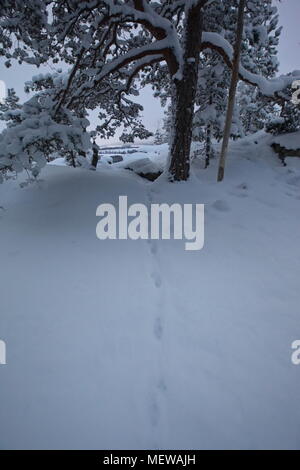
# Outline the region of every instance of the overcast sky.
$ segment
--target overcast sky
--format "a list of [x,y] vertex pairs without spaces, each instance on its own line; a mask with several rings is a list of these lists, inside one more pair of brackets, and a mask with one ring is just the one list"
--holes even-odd
[[285,0],[279,1],[277,0],[273,3],[278,7],[280,18],[280,24],[284,27],[280,39],[279,56],[280,64],[280,73],[286,73],[295,70],[300,70],[300,0]]
[[[296,69],[300,70],[300,0],[274,0],[274,5],[278,6],[280,17],[280,23],[283,27],[283,31],[280,40],[279,54],[280,66],[280,73],[286,73]],[[1,61],[0,80],[4,80],[7,86],[15,88],[22,100],[27,96],[23,93],[24,82],[31,79],[32,76],[50,70],[44,67],[37,69],[29,65],[15,65],[9,69],[6,69]],[[159,100],[153,98],[151,88],[147,87],[141,94],[138,100],[144,107],[143,116],[143,120],[148,129],[155,131],[159,122],[163,116],[163,111],[161,108]],[[110,139],[110,144],[117,139]],[[105,145],[108,141],[102,141]]]

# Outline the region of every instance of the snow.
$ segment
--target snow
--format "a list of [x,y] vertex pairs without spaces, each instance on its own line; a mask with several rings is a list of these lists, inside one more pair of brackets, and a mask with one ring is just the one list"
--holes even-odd
[[[126,5],[116,5],[109,0],[104,0],[109,9],[109,15],[125,19],[130,22],[133,21],[140,24],[147,25],[150,30],[157,28],[164,31],[165,35],[163,39],[153,41],[145,45],[139,44],[139,46],[131,49],[126,53],[119,56],[106,63],[90,82],[87,82],[80,86],[74,96],[81,96],[82,92],[94,87],[96,82],[98,83],[110,74],[131,62],[140,61],[134,66],[134,70],[139,70],[141,65],[149,64],[154,60],[158,61],[163,58],[163,53],[166,49],[170,48],[175,57],[179,69],[172,79],[181,77],[183,62],[183,52],[177,32],[171,21],[156,12],[151,5],[144,3],[143,10]],[[132,71],[134,76],[135,72]]]
[[[216,160],[205,172],[195,160],[190,183],[167,184],[164,175],[153,184],[116,165],[100,164],[97,172],[48,164],[37,183],[20,189],[21,176],[0,186],[1,261],[3,268],[0,275],[1,297],[0,335],[7,345],[7,366],[0,366],[0,447],[4,449],[58,448],[79,449],[163,449],[300,448],[300,368],[291,363],[291,344],[300,337],[299,306],[299,204],[300,168],[294,157],[284,168],[269,147],[271,137],[261,133],[231,145],[224,184],[216,183]],[[181,240],[159,241],[99,241],[96,237],[96,207],[102,203],[117,203],[119,195],[127,195],[129,204],[157,202],[206,203],[205,247],[200,252],[185,252]],[[167,158],[166,147],[145,147],[151,160]]]
[[141,158],[143,159],[138,159],[128,164],[126,164],[126,159],[124,167],[130,169],[136,173],[141,173],[145,174],[150,173],[157,173],[163,170],[149,158]]
[[300,131],[292,133],[289,133],[277,136],[273,138],[273,142],[279,144],[287,149],[292,150],[299,150],[300,148]]
[[202,37],[202,42],[207,42],[212,44],[222,49],[229,58],[231,61],[233,58],[233,48],[231,44],[222,36],[218,33],[214,32],[203,32]]
[[138,150],[139,151],[133,154],[127,154],[122,162],[114,164],[114,167],[119,168],[128,168],[132,170],[136,173],[158,173],[163,172],[165,168],[166,160],[168,153],[168,144],[163,144],[161,145],[140,145]]
[[[281,75],[277,77],[271,79],[267,79],[260,75],[251,72],[241,65],[240,66],[239,71],[241,76],[247,81],[258,86],[262,94],[266,96],[272,96],[277,93],[285,89],[290,86],[299,79],[300,75],[300,70],[296,70],[286,75]],[[233,47],[224,37],[217,33],[213,32],[204,32],[202,35],[202,42],[210,44],[222,50],[229,60],[232,61],[233,57]]]

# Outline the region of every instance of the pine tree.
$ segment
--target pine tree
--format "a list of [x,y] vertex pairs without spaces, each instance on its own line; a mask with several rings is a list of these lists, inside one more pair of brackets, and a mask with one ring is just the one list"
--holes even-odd
[[0,101],[0,120],[6,121],[9,124],[10,121],[15,122],[13,121],[18,120],[18,113],[13,112],[21,108],[21,106],[19,102],[20,100],[15,91],[13,88],[7,90],[7,95],[4,100],[2,104]]
[[[205,64],[199,72],[199,77],[196,101],[197,109],[194,116],[193,133],[193,137],[195,141],[204,142],[205,164],[206,168],[209,164],[210,160],[214,154],[213,147],[213,139],[220,141],[223,135],[225,120],[226,106],[228,93],[227,86],[230,75],[230,70],[221,63],[219,56],[215,53],[211,53],[206,56]],[[231,129],[231,137],[235,139],[243,135],[243,131],[239,119],[237,109],[235,109],[234,117]]]
[[[278,70],[279,63],[277,58],[278,52],[278,46],[282,29],[278,26],[279,16],[276,7],[272,4],[272,0],[264,1],[256,0],[251,2],[247,5],[248,11],[245,17],[247,24],[245,29],[247,41],[243,42],[242,49],[243,63],[247,69],[254,73],[258,73],[267,78],[273,78]],[[237,97],[241,120],[244,128],[245,134],[253,133],[264,128],[266,122],[270,121],[276,114],[276,103],[268,99],[260,93],[259,89],[251,85],[244,83],[240,83]],[[243,54],[243,49],[247,51]]]
[[154,144],[156,145],[160,145],[164,143],[165,143],[166,140],[162,130],[159,128],[158,127],[154,135]]
[[260,93],[258,89],[250,85],[246,85],[245,83],[240,83],[237,95],[238,111],[245,136],[251,134],[263,129],[269,120],[276,116],[277,112],[276,107],[279,107],[272,101],[267,99]]
[[[212,51],[205,51],[199,74],[197,101],[198,110],[195,114],[193,135],[195,140],[199,140],[204,142],[207,167],[212,154],[213,148],[212,139],[220,140],[223,134],[230,78],[230,69],[225,65],[221,56]],[[252,73],[259,73],[269,78],[273,77],[278,68],[277,49],[281,28],[278,28],[278,18],[277,9],[272,6],[272,1],[268,0],[263,2],[256,0],[248,3],[244,18],[244,31],[241,52],[242,61]],[[263,127],[262,122],[267,120],[275,107],[261,95],[255,87],[243,83],[240,88],[234,110],[233,120],[231,128],[230,137],[234,139],[241,137],[246,133],[257,131]],[[238,3],[236,0],[231,0],[220,4],[212,3],[208,7],[204,23],[205,30],[217,32],[232,43],[234,42],[235,28]],[[251,114],[256,117],[251,120]]]
[[300,106],[295,104],[291,102],[285,102],[282,107],[282,109],[279,117],[271,119],[266,126],[266,131],[274,135],[278,135],[283,134],[295,132],[300,129]]
[[65,157],[75,167],[76,156],[87,152],[91,146],[91,139],[87,129],[89,123],[83,110],[78,108],[76,114],[62,106],[58,114],[55,110],[56,103],[55,97],[64,78],[61,74],[49,75],[44,76],[40,75],[26,85],[27,91],[35,91],[34,96],[20,106],[15,93],[10,93],[1,109],[1,119],[7,121],[7,127],[0,135],[0,169],[7,171],[20,172],[25,170],[34,177],[37,177],[41,169],[55,152]]

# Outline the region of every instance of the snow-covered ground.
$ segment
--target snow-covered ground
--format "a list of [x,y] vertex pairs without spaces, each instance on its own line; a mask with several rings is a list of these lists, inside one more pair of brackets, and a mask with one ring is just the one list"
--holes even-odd
[[[152,184],[118,165],[100,164],[98,172],[48,165],[37,183],[21,189],[18,181],[8,181],[0,187],[0,256],[2,267],[0,277],[0,337],[7,344],[7,366],[0,366],[0,448],[194,449],[230,448],[300,448],[300,368],[291,363],[291,342],[300,338],[299,287],[300,272],[299,247],[300,160],[289,158],[285,168],[267,146],[268,138],[261,134],[231,145],[225,180],[222,184],[216,182],[216,161],[205,172],[196,161],[190,183],[168,184],[163,177]],[[172,202],[205,203],[205,247],[199,252],[186,252],[182,241],[99,241],[96,237],[96,207],[103,202],[117,204],[119,195],[128,195],[129,203]],[[150,160],[161,159],[166,147],[149,148]]]
[[277,143],[289,150],[296,150],[300,148],[300,130],[296,132],[290,133],[274,137],[273,140],[274,143]]

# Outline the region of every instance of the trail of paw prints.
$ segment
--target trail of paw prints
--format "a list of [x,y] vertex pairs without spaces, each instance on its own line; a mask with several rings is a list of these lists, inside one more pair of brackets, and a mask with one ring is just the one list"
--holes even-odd
[[[158,292],[155,308],[157,315],[154,321],[153,332],[156,339],[161,340],[163,336],[163,322],[164,300],[164,294],[163,283],[159,261],[158,240],[154,240],[148,239],[150,253],[152,260],[152,268],[151,277],[154,287]],[[148,201],[150,206],[154,202],[153,193],[151,189],[148,192]]]
[[[156,351],[157,355],[157,378],[152,385],[148,403],[149,409],[149,416],[154,435],[154,445],[156,449],[162,448],[162,442],[165,429],[165,424],[166,396],[167,388],[164,377],[163,358],[163,342],[165,333],[164,328],[165,296],[164,282],[161,270],[159,254],[159,240],[153,240],[149,239],[148,244],[152,265],[150,276],[153,284],[154,294],[153,308],[155,313],[153,325],[153,332],[154,338],[157,343]],[[148,192],[148,201],[150,205],[155,202],[151,188]]]
[[163,335],[163,327],[162,322],[160,317],[157,317],[155,321],[154,328],[154,334],[156,338],[156,339],[161,340]]
[[157,383],[155,388],[154,393],[151,394],[150,401],[150,413],[151,423],[153,427],[154,427],[158,426],[161,420],[162,416],[162,404],[161,399],[167,391],[167,387],[163,378],[161,378]]
[[153,268],[151,274],[151,278],[155,289],[157,293],[156,301],[153,306],[155,310],[156,314],[153,330],[154,335],[157,340],[162,340],[164,331],[164,318],[165,298],[164,285],[159,265],[158,256],[158,250],[156,244],[152,244],[150,248],[150,252],[152,256],[153,262]]
[[[154,284],[157,289],[161,288],[162,284],[162,281],[161,276],[157,271],[153,271],[151,275],[152,281],[153,279]],[[151,252],[152,254],[152,249]]]
[[153,430],[153,448],[157,450],[164,448],[163,444],[164,440],[165,425],[166,423],[165,413],[166,405],[165,406],[167,387],[163,378],[161,378],[157,382],[153,391],[151,392],[148,403],[149,403],[149,414],[151,426]]
[[159,423],[160,417],[160,410],[157,398],[155,394],[154,393],[151,397],[150,402],[150,411],[149,409],[150,415],[151,424],[153,427],[157,427]]
[[245,198],[249,196],[249,188],[247,183],[242,183],[236,186],[231,190],[229,192],[230,195],[233,195],[240,198]]

